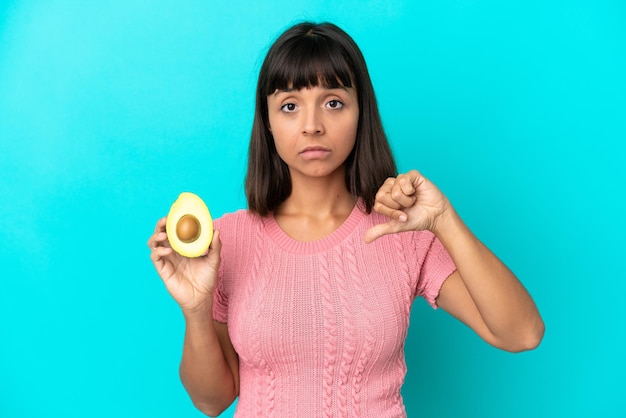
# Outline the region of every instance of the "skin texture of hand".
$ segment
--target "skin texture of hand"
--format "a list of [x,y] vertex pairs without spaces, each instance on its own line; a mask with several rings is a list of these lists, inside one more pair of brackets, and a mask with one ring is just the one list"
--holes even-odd
[[206,255],[195,258],[184,257],[175,252],[170,246],[165,228],[166,218],[164,217],[157,222],[154,233],[149,239],[147,244],[151,250],[150,258],[169,292],[185,313],[192,313],[205,308],[211,304],[220,261],[220,253],[221,243],[219,237],[219,231],[215,231],[212,243]]
[[407,231],[426,230],[435,231],[438,221],[450,208],[449,201],[435,185],[415,170],[411,170],[394,178],[388,178],[378,191],[374,206],[375,211],[390,218],[388,222],[374,226],[365,233],[365,241],[369,243],[382,236],[389,234]]

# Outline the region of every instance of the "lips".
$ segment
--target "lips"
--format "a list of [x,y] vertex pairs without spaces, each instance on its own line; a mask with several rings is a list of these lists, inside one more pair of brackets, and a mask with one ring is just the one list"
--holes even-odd
[[310,160],[323,158],[330,154],[330,150],[324,147],[320,146],[309,146],[304,149],[299,153],[302,158],[306,160]]

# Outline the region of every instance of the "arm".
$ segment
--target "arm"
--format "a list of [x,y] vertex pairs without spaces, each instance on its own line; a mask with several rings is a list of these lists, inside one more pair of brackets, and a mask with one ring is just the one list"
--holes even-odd
[[183,257],[173,251],[168,242],[165,227],[165,217],[158,221],[154,234],[148,239],[148,245],[151,249],[151,260],[169,292],[181,308],[186,321],[186,328],[183,352],[180,368],[181,379],[193,402],[201,411],[208,415],[218,415],[232,403],[239,391],[238,357],[231,343],[226,325],[214,321],[212,317],[213,297],[220,261],[221,242],[216,230],[207,254],[201,257],[193,258]]
[[441,289],[437,302],[439,306],[466,324],[489,343],[504,350],[517,352],[537,348],[543,336],[544,324],[532,299],[524,287],[511,271],[483,244],[477,239],[451,207],[436,224],[435,233],[449,253],[457,267],[457,271],[448,278]]
[[543,338],[544,324],[532,299],[516,277],[489,249],[480,242],[463,222],[449,202],[437,187],[415,170],[394,178],[388,179],[378,192],[374,208],[378,212],[386,215],[391,219],[387,223],[375,226],[366,233],[365,239],[368,243],[384,234],[429,229],[439,238],[457,266],[457,270],[444,283],[437,301],[442,308],[466,324],[490,344],[507,351],[520,351],[535,348]]
[[206,314],[185,315],[186,323],[186,328],[182,360],[180,366],[180,372],[181,380],[196,407],[209,416],[216,416],[228,408],[238,395],[239,389],[238,357],[230,341],[226,325],[213,320],[210,311]]

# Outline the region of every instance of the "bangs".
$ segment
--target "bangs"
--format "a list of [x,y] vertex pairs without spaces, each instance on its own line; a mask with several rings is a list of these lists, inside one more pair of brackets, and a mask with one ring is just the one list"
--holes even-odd
[[350,64],[347,59],[347,55],[336,43],[315,34],[309,34],[288,42],[276,56],[269,67],[266,85],[261,87],[263,95],[267,96],[278,90],[299,90],[303,88],[319,87],[328,88],[352,87],[353,76]]

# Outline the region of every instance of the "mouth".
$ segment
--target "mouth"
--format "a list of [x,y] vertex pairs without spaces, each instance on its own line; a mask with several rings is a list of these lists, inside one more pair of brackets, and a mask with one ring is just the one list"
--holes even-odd
[[308,160],[318,159],[323,158],[330,154],[330,149],[320,146],[309,146],[299,152],[300,155],[303,159]]

